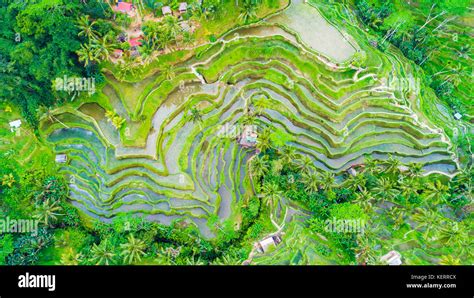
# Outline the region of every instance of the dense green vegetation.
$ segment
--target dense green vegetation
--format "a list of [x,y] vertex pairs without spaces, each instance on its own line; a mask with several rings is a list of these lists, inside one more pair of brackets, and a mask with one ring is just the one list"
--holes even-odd
[[[159,264],[165,265],[244,264],[380,264],[380,257],[391,250],[399,251],[405,264],[472,264],[472,125],[465,120],[472,120],[470,30],[461,26],[470,18],[469,1],[417,1],[411,5],[398,1],[328,1],[226,0],[190,1],[186,12],[178,13],[179,1],[133,0],[134,10],[129,13],[117,12],[114,2],[41,0],[31,2],[1,1],[0,60],[2,64],[0,96],[0,219],[36,219],[39,223],[37,234],[0,233],[0,265],[53,264],[84,265]],[[312,47],[319,43],[300,31],[316,24],[338,29],[327,33],[347,47],[350,57],[343,61],[335,60]],[[56,89],[57,78],[94,78],[94,92]],[[385,78],[419,79],[421,91],[402,84],[393,90],[384,87]],[[362,224],[357,230],[342,232],[328,229],[328,222],[354,221]],[[255,147],[238,144],[245,128],[252,127],[258,135]],[[256,244],[274,234],[282,238],[282,243],[262,253]],[[439,98],[452,108],[446,117],[437,107]],[[24,119],[21,128],[10,129],[9,121]],[[57,154],[66,154],[65,163],[54,161]],[[452,119],[453,112],[462,112],[461,122]],[[162,7],[169,6],[173,14],[163,16]],[[298,18],[303,9],[309,18]]]
[[466,114],[467,120],[472,119],[472,99],[470,95],[472,91],[472,40],[470,36],[473,28],[468,26],[468,19],[462,19],[469,11],[471,1],[467,0],[449,1],[415,1],[411,5],[403,1],[371,1],[363,0],[355,1],[358,13],[362,21],[366,24],[378,35],[377,46],[382,49],[386,48],[387,41],[394,44],[410,59],[427,71],[427,79],[439,98],[443,99],[451,108],[455,112]]

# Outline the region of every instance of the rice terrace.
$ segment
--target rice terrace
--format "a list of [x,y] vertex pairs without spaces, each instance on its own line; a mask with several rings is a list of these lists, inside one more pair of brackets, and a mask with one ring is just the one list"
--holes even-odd
[[278,265],[472,264],[472,136],[473,132],[472,71],[473,8],[469,0],[444,1],[354,0],[220,0],[180,2],[164,0],[92,1],[3,1],[0,55],[2,86],[0,90],[0,219],[37,219],[40,228],[34,233],[0,233],[0,265],[91,265],[152,264],[181,265]]

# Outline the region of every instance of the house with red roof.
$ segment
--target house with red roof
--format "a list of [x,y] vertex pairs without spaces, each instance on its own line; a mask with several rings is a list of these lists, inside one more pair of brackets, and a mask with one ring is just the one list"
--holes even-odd
[[141,39],[143,38],[141,37],[136,37],[138,38],[133,38],[129,40],[129,43],[131,47],[137,47],[142,45]]
[[118,2],[116,8],[118,11],[126,13],[130,12],[135,9],[132,3],[124,2]]

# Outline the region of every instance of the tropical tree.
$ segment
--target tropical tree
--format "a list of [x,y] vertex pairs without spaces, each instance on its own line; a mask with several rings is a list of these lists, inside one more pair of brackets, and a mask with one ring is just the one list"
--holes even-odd
[[193,107],[190,110],[190,114],[189,116],[193,123],[199,123],[200,127],[201,126],[202,120],[202,115],[200,111],[197,108]]
[[59,213],[62,209],[62,207],[58,205],[58,201],[52,201],[48,198],[41,203],[36,208],[34,217],[45,224],[47,226],[49,226],[53,221],[57,220],[58,216],[62,215],[63,214]]
[[107,34],[101,38],[96,39],[92,44],[92,46],[96,51],[95,53],[98,58],[105,61],[110,59],[112,53],[116,48],[116,46],[113,40],[112,36]]
[[195,38],[194,34],[190,33],[189,31],[185,31],[184,33],[183,31],[182,42],[183,44],[187,46],[193,46],[195,42],[196,38]]
[[254,0],[244,0],[242,6],[240,16],[239,14],[239,19],[245,23],[247,24],[248,23],[252,20],[256,18],[256,4]]
[[175,73],[173,65],[169,64],[165,64],[161,70],[166,79],[169,80],[173,79],[175,77]]
[[375,244],[371,239],[365,235],[361,234],[359,234],[357,238],[357,247],[354,248],[354,250],[358,264],[367,265],[372,265],[376,263],[376,254],[373,248]]
[[404,222],[404,218],[406,214],[405,210],[403,208],[397,207],[393,207],[389,209],[386,212],[387,217],[391,220],[394,228],[396,231]]
[[420,163],[416,163],[412,162],[413,163],[408,164],[408,169],[410,176],[415,177],[420,177],[423,171],[422,167],[424,166]]
[[275,206],[280,199],[283,192],[280,189],[278,184],[274,182],[264,182],[262,187],[262,191],[264,195],[263,198],[263,203],[269,206]]
[[437,205],[445,199],[447,195],[449,190],[449,186],[445,185],[439,180],[436,180],[433,182],[428,183],[425,192],[427,194],[426,198],[430,200],[431,200],[433,205]]
[[313,166],[313,160],[307,155],[302,155],[298,161],[298,167],[302,173],[309,173]]
[[415,229],[422,230],[426,239],[429,240],[435,239],[435,235],[437,235],[440,229],[441,225],[443,225],[445,221],[444,218],[439,215],[439,213],[427,208],[417,208],[415,212],[412,217],[414,221],[419,225]]
[[96,49],[90,44],[85,44],[84,46],[82,43],[79,50],[75,52],[78,56],[79,61],[83,63],[85,67],[89,66],[94,63],[99,61],[99,57]]
[[322,173],[321,178],[321,188],[327,191],[331,191],[335,184],[335,177],[334,173],[325,171],[325,172]]
[[124,258],[124,262],[130,264],[135,263],[140,261],[141,259],[145,254],[146,245],[145,242],[139,239],[135,238],[133,234],[131,234],[127,237],[128,242],[120,245],[121,249],[121,254]]
[[375,194],[377,199],[379,198],[383,200],[389,200],[393,198],[398,192],[394,187],[394,183],[387,178],[383,177],[378,180],[377,185],[377,186],[372,189],[373,193]]
[[78,265],[82,263],[83,261],[83,256],[82,254],[75,251],[72,247],[67,247],[63,254],[61,254],[60,264],[63,265]]
[[280,154],[280,155],[284,163],[284,165],[290,166],[291,167],[293,165],[294,161],[297,157],[297,154],[295,148],[291,146],[286,145],[281,149]]
[[259,151],[264,152],[269,149],[271,148],[271,138],[270,140],[271,131],[269,127],[265,127],[267,128],[263,129],[258,136],[257,141],[256,147]]
[[257,179],[265,175],[269,170],[268,158],[265,154],[265,156],[261,156],[257,155],[258,156],[253,157],[250,164],[250,174]]
[[375,160],[369,157],[366,157],[365,162],[364,172],[366,172],[372,174],[378,174],[381,170],[380,166],[379,165],[379,161],[377,160]]
[[384,163],[386,166],[386,171],[391,174],[398,174],[399,172],[399,168],[398,168],[401,164],[399,160],[390,155],[389,157]]
[[12,173],[8,173],[10,174],[5,174],[2,178],[2,185],[6,185],[7,187],[11,188],[15,182],[15,179]]
[[439,235],[438,240],[442,243],[446,245],[450,245],[457,248],[469,246],[468,245],[470,239],[469,236],[469,228],[462,222],[458,222],[449,220],[440,227]]
[[98,245],[94,243],[91,249],[91,261],[97,265],[109,265],[114,263],[115,261],[115,255],[116,255],[113,251],[113,247],[109,244],[107,239],[104,240],[103,239],[99,245]]
[[90,41],[91,41],[95,40],[98,36],[99,34],[96,30],[92,29],[96,22],[94,21],[90,22],[89,15],[84,15],[80,17],[79,17],[77,21],[77,27],[78,27],[80,31],[79,30],[78,36],[82,36],[86,38]]
[[362,190],[361,192],[356,193],[354,203],[355,203],[361,207],[366,213],[370,213],[370,210],[371,212],[373,208],[372,203],[373,199],[374,199],[371,193],[366,190]]
[[456,257],[452,255],[442,255],[439,262],[440,265],[461,265],[461,261],[460,258]]
[[165,30],[165,31],[169,33],[173,40],[177,40],[176,39],[178,35],[181,31],[182,29],[178,22],[178,20],[176,17],[168,15],[169,16],[165,16],[162,23]]
[[367,179],[364,175],[358,174],[354,176],[350,176],[345,180],[344,185],[349,189],[354,190],[352,191],[358,190],[362,191],[366,189],[366,185]]
[[320,184],[320,179],[319,174],[318,176],[316,172],[310,171],[309,172],[305,172],[302,176],[302,180],[305,186],[305,191],[310,193],[314,193],[318,192]]

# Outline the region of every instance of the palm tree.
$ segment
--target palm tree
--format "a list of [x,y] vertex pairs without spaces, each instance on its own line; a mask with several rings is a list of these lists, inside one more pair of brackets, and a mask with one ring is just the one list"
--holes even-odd
[[262,191],[264,195],[263,200],[264,198],[264,204],[268,205],[269,206],[275,206],[279,199],[281,198],[282,192],[279,188],[278,184],[277,184],[273,182],[265,182],[262,187]]
[[302,155],[299,160],[298,167],[302,173],[309,173],[313,165],[313,160],[307,155]]
[[113,51],[115,50],[116,46],[113,42],[113,40],[110,35],[105,35],[104,37],[97,39],[93,42],[93,48],[95,48],[97,57],[105,61],[105,60],[109,60]]
[[364,172],[367,172],[371,174],[375,174],[379,173],[381,169],[379,165],[379,161],[377,160],[375,160],[369,157],[366,157],[365,162]]
[[412,217],[414,221],[418,223],[416,229],[424,229],[424,237],[428,240],[434,239],[433,235],[435,235],[439,232],[440,226],[444,224],[444,220],[439,214],[439,213],[429,209],[425,208],[418,208],[416,213]]
[[62,265],[77,265],[81,264],[83,260],[83,256],[82,254],[75,251],[72,247],[68,247],[65,251],[61,256],[60,263]]
[[399,171],[398,167],[401,165],[400,161],[392,156],[391,154],[389,157],[384,163],[387,166],[386,171],[391,174],[397,174]]
[[446,196],[448,194],[449,188],[447,185],[442,184],[440,180],[436,180],[427,184],[427,187],[425,191],[427,194],[426,198],[432,200],[433,205],[436,205],[440,203]]
[[211,264],[212,265],[238,265],[239,263],[239,259],[236,257],[228,255],[230,254],[225,254],[225,255],[221,257],[214,260]]
[[75,52],[78,56],[79,61],[83,63],[86,67],[95,62],[98,62],[98,54],[96,49],[90,44],[85,44],[87,45],[81,45],[79,50]]
[[171,35],[172,39],[175,40],[182,29],[178,22],[178,19],[175,17],[171,16],[167,15],[169,16],[165,16],[163,20],[163,26],[167,32]]
[[2,178],[2,185],[5,185],[11,188],[15,182],[15,179],[12,173],[8,173],[10,174],[5,174]]
[[457,247],[468,246],[469,241],[470,239],[469,234],[470,230],[463,222],[448,221],[447,223],[441,226],[438,239],[442,243],[446,245],[451,245]]
[[89,16],[90,15],[86,15],[79,17],[77,21],[77,26],[80,30],[80,31],[77,36],[82,36],[86,37],[89,41],[95,40],[99,34],[96,30],[93,29],[93,25],[94,26],[96,22],[95,21],[91,22],[90,23]]
[[404,222],[405,213],[403,208],[396,207],[392,207],[386,211],[387,217],[391,219],[393,222],[394,229],[397,230]]
[[193,123],[194,123],[198,122],[201,127],[202,119],[202,115],[200,111],[197,108],[193,107],[192,107],[190,111],[190,119],[191,119]]
[[396,196],[396,194],[399,192],[394,188],[394,184],[387,178],[383,177],[377,182],[377,186],[372,189],[372,190],[377,197],[383,200],[389,200]]
[[170,80],[174,78],[175,77],[175,73],[173,65],[169,64],[165,64],[162,69],[162,72],[167,80]]
[[295,148],[287,145],[285,145],[282,149],[280,153],[282,159],[284,163],[284,165],[287,165],[291,167],[293,163],[297,156]]
[[35,218],[42,222],[47,226],[49,226],[51,222],[57,220],[58,216],[62,215],[63,214],[57,212],[62,211],[62,207],[58,205],[58,201],[55,201],[51,202],[49,198],[41,203],[37,208],[35,212]]
[[472,190],[472,185],[474,181],[474,168],[471,166],[470,168],[466,168],[461,170],[451,181],[456,187],[462,187],[470,191]]
[[267,127],[258,135],[256,147],[259,151],[264,152],[272,147],[271,144],[271,138],[270,140],[271,131],[269,127]]
[[195,42],[196,38],[195,38],[194,34],[190,33],[189,31],[185,31],[183,34],[182,41],[184,45],[189,46],[193,46]]
[[418,184],[417,180],[412,177],[408,177],[410,178],[401,178],[399,181],[399,185],[398,187],[400,191],[401,195],[402,195],[406,198],[407,198],[412,194],[417,194]]
[[452,66],[451,69],[451,73],[446,77],[446,81],[450,81],[453,85],[457,87],[463,80],[463,78],[468,77],[470,74],[468,67],[464,66],[460,63],[459,62],[456,66]]
[[330,172],[323,172],[321,178],[321,188],[327,191],[331,191],[335,184],[335,177],[334,173]]
[[146,255],[145,254],[146,245],[144,241],[137,239],[132,235],[134,234],[130,234],[128,237],[128,242],[124,244],[121,244],[120,246],[122,250],[121,254],[124,258],[124,262],[130,264],[135,263],[140,261],[142,256]]
[[185,265],[194,266],[199,266],[206,265],[206,263],[198,256],[199,257],[195,257],[195,255],[193,255],[185,259]]
[[262,115],[264,110],[266,109],[266,97],[261,96],[258,100],[255,100],[254,104],[253,104],[255,108],[257,116],[258,115]]
[[302,180],[305,186],[305,191],[310,193],[314,193],[318,192],[320,184],[320,180],[318,175],[314,172],[311,171],[303,173],[302,178]]
[[376,263],[376,257],[375,252],[373,248],[374,244],[369,237],[361,235],[358,235],[357,240],[357,246],[354,250],[358,264],[367,265],[371,265]]
[[461,260],[458,258],[451,255],[445,255],[441,256],[439,263],[441,265],[461,265]]
[[356,193],[356,197],[354,201],[354,203],[355,203],[361,207],[365,212],[369,213],[373,208],[372,203],[371,203],[373,200],[374,199],[371,193],[366,190],[362,190],[361,192]]
[[158,39],[159,45],[160,48],[167,49],[175,40],[172,35],[168,32],[162,31],[164,32],[161,32]]
[[107,238],[106,240],[102,240],[100,244],[98,245],[94,243],[91,249],[91,261],[97,265],[109,265],[114,263],[115,261],[115,254],[113,251],[112,247],[109,246]]
[[145,65],[147,65],[154,60],[153,52],[153,47],[148,43],[146,43],[141,46],[140,56],[138,57],[137,58]]
[[408,165],[409,172],[412,177],[420,177],[423,171],[423,165],[420,163],[415,163],[413,162],[409,164]]
[[365,176],[360,174],[358,174],[354,176],[350,176],[345,180],[344,185],[348,188],[354,191],[358,189],[358,190],[362,191],[366,189],[366,184],[367,180]]
[[239,18],[242,21],[247,24],[250,21],[255,18],[256,18],[256,7],[252,0],[244,0]]
[[265,175],[269,170],[268,160],[267,156],[259,157],[261,156],[256,156],[251,160],[250,167],[250,172],[252,176],[257,178],[257,179]]

